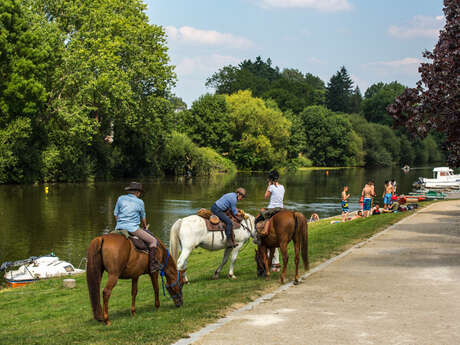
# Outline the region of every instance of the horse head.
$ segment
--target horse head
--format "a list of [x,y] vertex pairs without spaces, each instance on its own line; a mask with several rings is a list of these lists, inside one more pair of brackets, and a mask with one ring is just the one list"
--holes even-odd
[[[178,270],[174,268],[162,270],[161,275],[165,275],[167,284],[165,285],[167,290],[174,302],[177,308],[183,305],[183,298],[182,289],[185,282],[184,279],[185,274],[185,270]],[[172,272],[175,271],[176,273]]]
[[244,213],[242,222],[241,223],[242,227],[249,232],[251,237],[255,239],[256,237],[257,232],[255,224],[255,217],[247,213]]

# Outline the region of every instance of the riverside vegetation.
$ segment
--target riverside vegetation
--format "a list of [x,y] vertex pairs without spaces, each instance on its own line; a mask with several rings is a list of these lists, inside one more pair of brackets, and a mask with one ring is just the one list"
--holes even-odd
[[423,140],[410,140],[404,127],[391,128],[392,119],[385,110],[407,88],[397,82],[375,84],[368,88],[363,97],[358,87],[354,86],[346,68],[342,67],[326,84],[319,77],[291,68],[281,70],[268,59],[245,60],[236,66],[225,66],[208,78],[207,85],[215,89],[215,93],[201,96],[188,108],[181,99],[171,92],[177,78],[169,59],[164,28],[150,23],[145,12],[146,5],[140,0],[95,0],[90,2],[67,0],[0,0],[0,54],[2,58],[0,88],[0,183],[25,183],[59,181],[78,181],[169,175],[206,175],[238,169],[249,170],[265,170],[282,167],[293,168],[313,166],[389,166],[393,164],[421,164],[443,160],[441,146],[443,135],[431,133]]
[[[250,242],[239,254],[235,269],[238,280],[225,279],[211,280],[212,275],[221,260],[222,252],[210,252],[198,249],[193,252],[189,259],[188,275],[192,283],[183,287],[184,305],[180,308],[176,308],[170,298],[161,296],[161,307],[154,311],[154,298],[151,283],[146,275],[139,280],[139,291],[136,303],[137,315],[131,318],[130,311],[131,298],[130,294],[131,284],[130,280],[120,280],[113,291],[110,302],[110,307],[113,326],[107,327],[93,320],[84,274],[76,277],[77,287],[71,290],[63,288],[61,279],[44,280],[22,288],[0,290],[0,313],[4,316],[0,320],[0,344],[105,344],[109,343],[124,344],[149,343],[156,344],[168,344],[194,331],[222,316],[231,309],[242,305],[279,286],[279,273],[273,273],[270,281],[256,277],[256,264],[254,258],[254,245]],[[331,218],[309,224],[309,254],[312,267],[378,232],[414,212],[402,212],[358,219],[344,223],[330,224]],[[294,272],[293,259],[289,263],[287,279],[292,281]],[[293,249],[291,244],[289,257],[293,258]],[[420,206],[425,206],[431,202],[423,202]],[[105,273],[103,283],[108,279]],[[309,284],[307,280],[300,284]]]

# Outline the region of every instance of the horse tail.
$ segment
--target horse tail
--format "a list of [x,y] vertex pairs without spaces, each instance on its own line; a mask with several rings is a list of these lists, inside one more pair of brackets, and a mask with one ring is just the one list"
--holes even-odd
[[175,259],[176,263],[179,256],[180,243],[179,232],[179,231],[181,227],[182,219],[178,219],[173,225],[170,232],[170,252],[172,256]]
[[100,236],[93,239],[90,244],[88,248],[87,261],[86,276],[90,299],[94,318],[99,321],[102,321],[103,319],[102,309],[100,299],[100,288],[102,275],[104,270],[103,266],[102,257],[102,247],[104,240],[102,236]]
[[308,224],[304,215],[299,212],[295,212],[296,226],[297,224],[296,231],[296,239],[300,242],[301,248],[301,254],[304,265],[305,270],[309,270],[308,244]]

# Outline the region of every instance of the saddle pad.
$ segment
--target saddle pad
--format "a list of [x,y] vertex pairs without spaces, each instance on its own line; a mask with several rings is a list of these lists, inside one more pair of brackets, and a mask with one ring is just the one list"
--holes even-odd
[[225,230],[225,226],[223,222],[219,222],[218,224],[212,224],[209,219],[204,218],[206,225],[208,231],[223,231]]
[[133,244],[135,249],[142,252],[148,253],[148,248],[145,242],[139,238],[135,236],[130,235],[129,231],[125,230],[115,230],[110,233],[112,233],[119,234],[130,240]]

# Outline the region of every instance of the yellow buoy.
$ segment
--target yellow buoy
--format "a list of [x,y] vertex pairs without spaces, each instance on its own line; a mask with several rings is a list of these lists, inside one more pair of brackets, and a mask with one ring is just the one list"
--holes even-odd
[[45,188],[45,194],[48,194],[49,190],[49,188],[47,185]]

